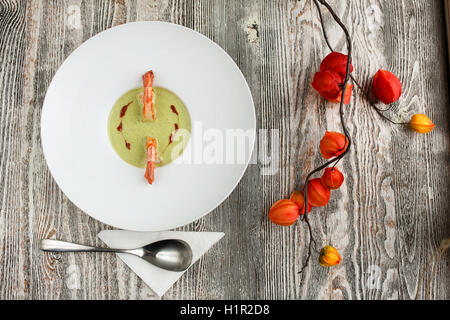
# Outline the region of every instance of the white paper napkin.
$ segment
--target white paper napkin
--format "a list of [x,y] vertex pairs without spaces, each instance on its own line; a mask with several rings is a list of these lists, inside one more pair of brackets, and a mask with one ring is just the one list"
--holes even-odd
[[[224,233],[206,232],[185,232],[173,231],[151,232],[139,232],[119,230],[106,230],[99,233],[98,237],[110,247],[125,249],[139,247],[156,241],[168,239],[178,239],[186,241],[191,247],[193,251],[193,264],[217,242],[224,236]],[[160,297],[186,272],[173,272],[164,270],[154,266],[140,258],[129,254],[116,254]]]

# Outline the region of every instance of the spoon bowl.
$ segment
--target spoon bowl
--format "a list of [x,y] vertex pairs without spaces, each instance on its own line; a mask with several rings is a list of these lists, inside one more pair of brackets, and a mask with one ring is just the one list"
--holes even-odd
[[179,272],[186,270],[192,264],[192,251],[189,245],[185,241],[179,240],[162,240],[142,247],[144,251],[142,258],[152,264],[161,268],[168,270]]

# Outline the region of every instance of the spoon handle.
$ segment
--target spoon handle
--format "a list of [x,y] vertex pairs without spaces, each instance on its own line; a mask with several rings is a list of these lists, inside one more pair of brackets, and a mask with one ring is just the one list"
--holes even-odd
[[126,253],[130,253],[135,254],[130,250],[126,250],[110,248],[103,248],[83,245],[62,241],[58,240],[44,239],[40,241],[40,249],[44,251],[51,252],[103,252]]

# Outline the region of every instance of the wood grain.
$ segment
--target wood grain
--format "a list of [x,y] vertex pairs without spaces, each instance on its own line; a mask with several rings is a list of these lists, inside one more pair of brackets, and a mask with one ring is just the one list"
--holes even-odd
[[[446,24],[447,43],[449,51],[449,59],[450,57],[450,1],[448,0],[444,0],[444,9]],[[450,58],[449,61],[450,63]]]
[[[416,293],[418,276],[431,254],[450,233],[449,215],[449,98],[446,38],[443,4],[437,0],[372,0],[330,1],[353,35],[355,76],[367,87],[378,68],[390,69],[402,79],[404,95],[390,115],[406,122],[413,113],[427,113],[438,127],[430,135],[416,135],[401,127],[394,127],[380,119],[357,91],[345,115],[355,145],[350,155],[339,165],[346,177],[345,185],[334,194],[329,206],[312,214],[311,218],[319,245],[332,244],[341,251],[345,261],[337,268],[325,269],[313,263],[302,276],[297,273],[306,253],[307,230],[303,224],[281,229],[269,223],[266,214],[272,203],[300,187],[308,171],[322,162],[318,149],[318,142],[326,130],[341,131],[337,107],[324,102],[311,88],[312,77],[328,50],[322,36],[317,12],[312,1],[260,0],[202,0],[28,1],[0,0],[0,299],[155,299],[152,291],[114,255],[44,254],[37,249],[37,241],[44,237],[101,245],[95,234],[109,227],[89,218],[64,196],[49,173],[42,152],[40,136],[40,119],[43,100],[50,81],[65,58],[83,42],[97,33],[119,24],[140,20],[158,20],[178,23],[198,31],[215,41],[226,50],[242,70],[250,86],[256,106],[258,127],[261,131],[256,152],[258,163],[250,166],[238,187],[224,203],[208,216],[179,230],[222,231],[227,235],[169,290],[164,299],[413,299]],[[433,299],[450,299],[449,253],[445,255],[431,284]],[[325,24],[335,49],[345,51],[345,38],[325,10]],[[264,161],[271,158],[277,170],[271,175]]]

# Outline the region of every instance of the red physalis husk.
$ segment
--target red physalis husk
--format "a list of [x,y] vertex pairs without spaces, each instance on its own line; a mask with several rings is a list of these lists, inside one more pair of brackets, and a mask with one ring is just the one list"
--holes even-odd
[[281,226],[290,226],[294,224],[299,217],[299,209],[297,205],[293,202],[289,200],[280,200],[273,205],[269,212],[269,219],[274,223]]
[[[300,211],[300,214],[303,215],[305,214],[305,207],[304,196],[303,192],[299,191],[294,191],[291,195],[290,200],[296,204],[297,204],[298,207]],[[310,205],[308,205],[308,214],[311,210],[312,206]]]
[[[348,56],[344,54],[337,52],[332,52],[323,59],[320,66],[320,71],[326,71],[324,70],[334,71],[341,75],[341,77],[345,77],[347,68]],[[354,65],[350,64],[350,73],[353,72],[353,66]]]
[[339,156],[345,152],[348,146],[348,141],[344,135],[340,133],[334,132],[327,132],[323,138],[320,143],[320,149],[322,156],[326,159],[330,159]]
[[336,190],[340,188],[344,182],[344,175],[336,168],[326,168],[324,173],[321,179],[322,184],[323,184],[332,190]]
[[[352,94],[353,86],[354,85],[348,84],[347,83],[344,99],[344,104],[347,105],[350,103]],[[331,99],[328,101],[335,103],[340,103],[342,98],[342,90],[337,98],[335,99]]]
[[[321,96],[331,102],[340,103],[342,98],[342,90],[345,78],[347,67],[348,56],[337,52],[333,52],[324,58],[320,66],[320,71],[315,74],[312,86]],[[349,104],[351,99],[353,86],[347,83],[344,100],[344,104]],[[350,72],[353,72],[353,65],[351,65]]]
[[341,86],[340,86],[342,78],[337,72],[331,71],[326,70],[326,71],[317,72],[314,77],[312,85],[315,90],[323,97],[328,100],[334,100],[338,99],[340,94],[341,94],[342,90]]
[[307,190],[308,200],[307,200],[309,204],[315,207],[322,207],[326,206],[329,202],[331,194],[331,190],[326,186],[323,185],[320,179],[312,179],[308,184]]
[[375,76],[372,85],[373,91],[377,99],[385,104],[390,104],[397,101],[400,97],[402,93],[402,85],[400,81],[397,76],[390,72],[385,70],[379,70]]

